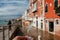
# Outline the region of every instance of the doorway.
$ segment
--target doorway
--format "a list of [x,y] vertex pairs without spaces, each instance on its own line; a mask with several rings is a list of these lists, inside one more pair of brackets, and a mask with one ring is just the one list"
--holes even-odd
[[54,30],[54,22],[49,22],[49,32],[53,32]]

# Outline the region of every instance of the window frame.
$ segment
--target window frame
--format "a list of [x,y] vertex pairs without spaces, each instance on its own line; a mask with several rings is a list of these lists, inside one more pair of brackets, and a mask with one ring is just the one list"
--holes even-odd
[[58,20],[56,20],[56,24],[59,24]]

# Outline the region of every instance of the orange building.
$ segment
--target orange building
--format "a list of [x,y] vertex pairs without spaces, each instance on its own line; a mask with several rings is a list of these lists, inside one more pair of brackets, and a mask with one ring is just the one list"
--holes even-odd
[[45,2],[45,6],[44,4],[45,10],[45,27],[46,31],[49,31],[47,32],[59,35],[60,34],[59,29],[60,31],[59,27],[60,29],[60,11],[59,13],[60,7],[60,0],[52,0],[54,1],[50,0],[49,1],[47,0],[43,1]]

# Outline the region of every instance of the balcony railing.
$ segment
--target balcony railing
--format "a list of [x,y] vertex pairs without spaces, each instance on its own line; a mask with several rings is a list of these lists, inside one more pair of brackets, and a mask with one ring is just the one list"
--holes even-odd
[[37,3],[36,1],[33,5],[32,12],[36,12],[37,10]]

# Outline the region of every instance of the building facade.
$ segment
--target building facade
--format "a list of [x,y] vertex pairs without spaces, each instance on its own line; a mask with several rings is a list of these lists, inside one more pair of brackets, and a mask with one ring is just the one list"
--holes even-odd
[[[30,23],[27,27],[31,27],[31,26],[39,29],[45,31],[49,32],[47,33],[57,34],[55,35],[60,35],[60,0],[30,0],[29,14],[28,12],[29,15],[27,16],[31,18],[28,19],[32,18],[32,20],[28,20],[29,23],[30,21]],[[29,26],[31,23],[32,24],[33,25]],[[26,23],[26,20],[25,21]],[[32,28],[30,28],[30,29],[31,29]]]

